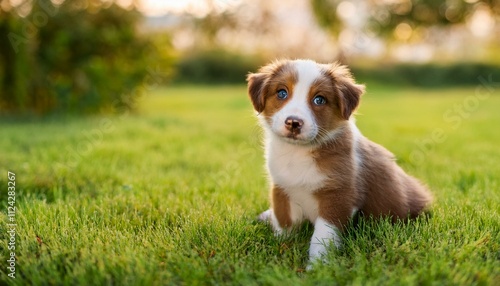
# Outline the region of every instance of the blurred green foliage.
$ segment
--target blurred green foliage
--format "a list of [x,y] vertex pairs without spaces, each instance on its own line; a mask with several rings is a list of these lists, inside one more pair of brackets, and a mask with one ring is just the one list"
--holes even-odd
[[336,11],[336,7],[340,2],[336,3],[331,1],[317,0],[312,0],[311,3],[312,9],[316,20],[321,27],[333,34],[338,34],[342,29],[342,23],[337,15]]
[[250,56],[222,49],[212,49],[206,48],[188,53],[182,56],[177,63],[175,81],[182,83],[244,83],[247,74],[254,71],[265,62],[254,56]]
[[[349,66],[359,82],[376,82],[395,85],[406,86],[435,87],[462,86],[468,86],[480,84],[479,77],[487,78],[491,75],[500,75],[500,66],[496,64],[469,62],[457,62],[446,64],[435,63],[417,64],[403,64],[399,63],[380,65],[360,65],[354,64]],[[201,83],[205,84],[238,83],[243,84],[246,76],[250,72],[254,72],[267,61],[258,57],[246,55],[222,49],[204,49],[181,55],[176,65],[174,81],[178,83]]]
[[[72,113],[95,113],[132,105],[131,97],[138,97],[144,89],[153,84],[159,84],[167,75],[172,62],[169,53],[158,49],[151,37],[139,34],[137,28],[142,15],[134,9],[127,10],[111,2],[74,0],[64,1],[58,6],[49,0],[25,1],[22,7],[10,7],[1,11],[0,26],[0,113],[13,114],[25,113],[44,114],[57,112]],[[23,16],[27,4],[30,10]],[[158,70],[162,71],[160,77]]]
[[484,80],[489,79],[491,76],[500,74],[500,66],[491,64],[458,62],[459,63],[445,64],[432,63],[424,64],[399,64],[371,67],[366,67],[352,66],[351,69],[359,82],[374,81],[381,83],[396,85],[427,87],[467,86],[477,85],[482,83],[480,77]]
[[407,23],[413,28],[417,27],[426,28],[439,26],[444,27],[466,22],[467,20],[475,11],[480,6],[487,7],[490,11],[492,15],[500,15],[500,0],[494,0],[414,0],[392,1],[382,1],[372,0],[370,23],[372,29],[377,30],[382,35],[389,37],[393,37],[393,32],[400,23]]
[[[443,27],[465,22],[470,15],[480,6],[487,7],[496,18],[500,15],[500,0],[404,0],[396,1],[370,0],[363,3],[368,5],[369,14],[366,28],[388,39],[393,39],[393,33],[398,24],[405,23],[413,27],[417,27],[426,28],[439,26]],[[336,35],[342,30],[343,23],[339,18],[338,6],[345,1],[339,0],[311,0],[312,5],[316,20],[322,27]]]

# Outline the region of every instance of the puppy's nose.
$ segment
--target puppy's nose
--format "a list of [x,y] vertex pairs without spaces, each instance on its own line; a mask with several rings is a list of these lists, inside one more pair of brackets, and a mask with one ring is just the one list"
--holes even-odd
[[297,117],[293,116],[290,116],[286,118],[285,123],[286,128],[290,131],[299,133],[301,128],[303,125],[303,120]]

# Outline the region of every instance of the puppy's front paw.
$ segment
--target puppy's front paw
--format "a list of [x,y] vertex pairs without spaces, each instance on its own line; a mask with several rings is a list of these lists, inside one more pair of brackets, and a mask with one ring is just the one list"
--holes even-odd
[[328,264],[327,254],[327,250],[329,243],[330,242],[320,242],[322,243],[316,242],[318,243],[311,242],[310,248],[309,251],[309,260],[305,271],[309,271],[313,270],[316,265],[321,264]]
[[306,269],[311,270],[314,266],[316,264],[320,262],[327,263],[326,255],[329,247],[333,244],[337,248],[341,248],[341,242],[337,227],[329,223],[320,217],[315,221],[315,229],[312,237],[310,246],[309,251],[309,261],[308,265]]
[[258,216],[259,221],[262,221],[270,225],[271,225],[275,235],[278,236],[282,235],[284,233],[283,229],[279,224],[279,223],[274,214],[272,209],[270,209],[265,211]]
[[319,257],[317,257],[309,258],[309,260],[306,266],[305,270],[308,271],[313,271],[317,265],[321,264],[326,265],[330,264],[329,263],[329,261],[324,254]]
[[258,220],[268,223],[271,223],[272,219],[272,211],[273,210],[269,209],[263,212],[258,216]]
[[310,248],[309,251],[309,261],[306,270],[312,270],[314,266],[315,265],[319,263],[323,263],[323,264],[327,262],[326,256],[327,250],[327,243],[317,243],[311,242]]

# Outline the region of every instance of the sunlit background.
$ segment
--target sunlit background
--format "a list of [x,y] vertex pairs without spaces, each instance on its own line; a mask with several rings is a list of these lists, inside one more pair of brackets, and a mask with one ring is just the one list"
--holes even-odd
[[[191,0],[169,1],[144,0],[139,3],[140,10],[148,17],[148,23],[152,26],[164,24],[164,28],[174,28],[176,22],[191,16],[199,18],[217,15],[227,18],[228,22],[222,22],[220,29],[215,36],[220,44],[248,52],[258,49],[282,56],[312,57],[329,60],[340,51],[355,56],[365,56],[371,58],[388,57],[395,60],[413,62],[470,60],[475,59],[482,60],[494,55],[497,50],[500,33],[498,25],[498,1],[461,0],[453,1],[421,1],[399,0],[310,1],[304,0],[280,1],[276,0],[260,1],[225,0],[209,1]],[[174,33],[173,42],[176,48],[183,49],[196,45],[194,37],[185,31]],[[233,27],[235,22],[242,26]]]
[[350,65],[363,80],[375,79],[381,81],[406,82],[422,85],[457,84],[473,84],[476,80],[474,75],[482,71],[493,72],[500,66],[500,0],[356,0],[352,1],[318,0],[167,0],[73,0],[1,0],[0,36],[1,40],[0,72],[1,82],[0,110],[4,113],[33,112],[39,114],[58,112],[106,112],[115,109],[117,105],[131,107],[131,103],[115,98],[120,94],[136,88],[152,66],[161,74],[161,84],[190,83],[244,83],[245,74],[276,58],[308,58],[325,62],[338,61]]

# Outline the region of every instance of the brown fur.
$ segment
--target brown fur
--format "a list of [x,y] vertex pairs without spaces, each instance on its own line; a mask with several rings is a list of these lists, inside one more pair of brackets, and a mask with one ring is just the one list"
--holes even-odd
[[364,199],[360,203],[360,211],[365,215],[377,217],[382,216],[391,216],[394,221],[398,219],[405,219],[409,216],[413,218],[419,214],[431,200],[430,192],[415,179],[407,174],[396,164],[394,155],[381,146],[364,138],[359,144],[359,154],[363,157],[363,162],[357,182],[358,190],[364,195]]
[[292,227],[292,222],[290,214],[290,201],[287,195],[282,188],[278,186],[273,186],[271,194],[272,207],[275,213],[277,219],[280,225],[285,228],[288,228]]
[[337,91],[339,99],[339,103],[340,113],[343,119],[348,120],[351,115],[359,104],[360,98],[365,89],[363,85],[356,84],[352,76],[347,67],[341,65],[335,64],[328,64],[326,70],[325,75],[332,80],[335,86],[335,90]]
[[329,181],[319,190],[315,194],[319,204],[319,215],[328,221],[334,224],[341,229],[345,226],[351,216],[351,211],[357,204],[359,200],[356,188],[355,171],[352,162],[352,134],[345,126],[340,135],[344,139],[329,142],[314,151],[313,155],[319,169],[328,175]]
[[247,75],[248,87],[248,93],[256,111],[263,114],[265,117],[273,114],[287,102],[291,97],[282,101],[273,96],[278,89],[285,89],[290,95],[293,94],[293,89],[294,85],[297,80],[297,74],[291,65],[286,63],[286,61],[279,61],[261,68],[258,73]]

